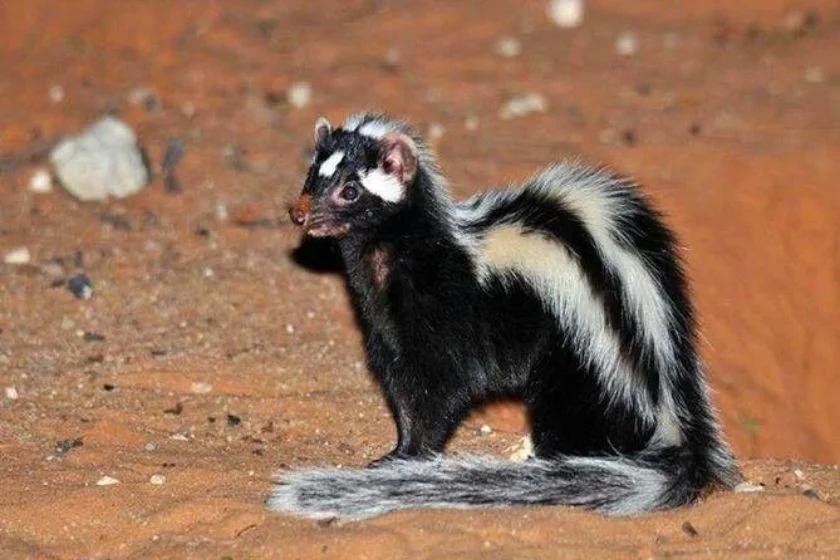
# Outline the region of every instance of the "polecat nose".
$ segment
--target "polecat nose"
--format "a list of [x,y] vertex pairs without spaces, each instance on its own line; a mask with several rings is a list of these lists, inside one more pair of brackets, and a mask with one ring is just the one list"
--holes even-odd
[[289,209],[289,213],[292,223],[298,226],[303,226],[306,222],[311,208],[312,200],[310,195],[306,194],[302,194],[295,205]]
[[289,211],[290,218],[293,224],[298,226],[302,226],[306,222],[307,214],[306,212],[300,209],[296,208],[291,208]]

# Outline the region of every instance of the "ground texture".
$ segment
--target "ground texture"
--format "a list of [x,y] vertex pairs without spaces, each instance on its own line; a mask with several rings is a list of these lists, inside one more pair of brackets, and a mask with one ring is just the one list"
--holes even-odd
[[[840,163],[840,9],[834,0],[729,2],[592,1],[579,28],[561,30],[547,18],[544,2],[314,1],[6,1],[0,3],[0,250],[29,249],[29,264],[0,263],[0,544],[3,557],[307,558],[710,557],[837,557],[840,553],[840,471],[830,465],[840,462],[838,387],[840,306]],[[763,493],[713,493],[693,508],[634,519],[612,519],[560,508],[473,512],[407,512],[361,523],[321,525],[265,512],[262,503],[277,468],[318,464],[361,465],[389,449],[394,437],[391,421],[366,369],[341,277],[329,268],[292,255],[299,240],[284,211],[301,186],[313,121],[322,113],[335,121],[366,107],[403,115],[430,135],[457,196],[523,177],[549,161],[576,155],[632,175],[654,196],[681,234],[703,324],[705,356],[723,422],[749,480],[766,485]],[[117,113],[136,130],[158,175],[146,190],[130,199],[83,205],[59,190],[37,194],[27,186],[52,139],[79,130],[105,112]],[[474,417],[458,434],[452,451],[509,453],[525,430],[520,410],[506,405]],[[167,193],[159,172],[166,143],[181,138],[189,151],[177,170],[183,192]],[[512,97],[541,95],[545,111],[506,120],[498,112]],[[80,271],[92,278],[95,296],[76,300],[64,281]],[[301,81],[310,85],[312,98],[295,107],[286,92]]]

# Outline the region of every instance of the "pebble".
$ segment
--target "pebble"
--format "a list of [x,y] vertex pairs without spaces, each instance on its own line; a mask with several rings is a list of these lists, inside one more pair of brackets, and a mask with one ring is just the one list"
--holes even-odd
[[582,23],[584,15],[584,0],[550,0],[548,4],[548,14],[550,18],[558,27],[566,29],[579,27]]
[[90,278],[84,274],[78,274],[68,280],[67,284],[68,288],[74,295],[77,299],[84,300],[90,299],[94,295],[94,290]]
[[517,463],[522,463],[534,455],[533,443],[530,435],[525,435],[515,447],[509,457],[510,460]]
[[638,39],[635,33],[627,31],[618,35],[615,44],[615,48],[617,53],[622,56],[634,56],[638,51]]
[[148,111],[154,110],[160,107],[161,103],[157,91],[150,87],[142,86],[132,89],[128,94],[128,103],[134,106],[141,106]]
[[742,482],[734,487],[734,492],[739,493],[764,492],[764,487],[760,485],[755,485],[748,482]]
[[298,109],[305,108],[311,103],[312,97],[312,87],[308,82],[300,81],[292,84],[286,92],[286,98],[289,104]]
[[401,64],[401,54],[399,50],[395,48],[390,48],[386,53],[383,62],[383,68],[390,72],[395,72]]
[[803,480],[804,478],[804,474],[802,470],[797,468],[797,469],[794,470],[793,473],[798,480]]
[[483,435],[487,435],[492,434],[493,430],[491,426],[485,424],[481,426],[479,432]]
[[470,132],[474,132],[478,130],[480,123],[479,117],[473,114],[466,116],[464,123],[465,129]]
[[29,181],[29,190],[32,192],[41,194],[51,192],[52,190],[52,179],[49,171],[41,167],[34,172]]
[[175,168],[184,156],[187,149],[186,142],[181,138],[174,138],[169,140],[163,157],[162,170],[164,177],[164,185],[168,193],[177,193],[182,191],[181,183],[176,174]]
[[65,91],[63,87],[59,85],[54,85],[49,88],[48,93],[48,97],[50,101],[56,104],[61,103],[65,98]]
[[809,83],[813,83],[815,84],[824,82],[825,76],[823,69],[820,67],[813,66],[806,69],[805,76],[805,80]]
[[191,392],[197,394],[207,394],[212,392],[213,388],[211,384],[204,382],[199,381],[191,383]]
[[107,486],[119,484],[121,482],[117,479],[106,475],[99,478],[96,482],[96,486]]
[[15,400],[19,399],[19,394],[17,390],[14,386],[9,386],[11,387],[6,387],[4,391],[5,397],[10,400]]
[[71,195],[82,201],[101,201],[111,196],[122,198],[138,192],[148,183],[149,174],[137,145],[137,139],[131,128],[122,121],[112,116],[104,116],[78,136],[68,138],[58,144],[51,152],[50,158],[60,182]]
[[27,247],[18,247],[7,252],[4,256],[4,261],[6,264],[21,265],[29,263],[31,259],[31,254]]
[[64,330],[70,330],[76,327],[74,320],[66,316],[62,318],[61,324],[61,328]]
[[497,55],[504,58],[513,58],[519,56],[522,52],[522,43],[515,37],[507,36],[499,38],[495,45],[494,50]]
[[157,450],[159,446],[155,443],[153,442],[149,442],[144,445],[144,450],[148,452],[153,452]]
[[169,439],[177,441],[189,441],[189,437],[186,435],[182,433],[175,433],[170,436],[169,435]]
[[499,111],[499,117],[504,120],[508,120],[525,116],[532,113],[539,112],[545,112],[547,109],[547,104],[544,97],[538,93],[532,92],[512,97],[504,104]]
[[445,127],[440,123],[430,123],[428,130],[428,138],[431,140],[435,140],[439,139],[443,137],[445,133]]
[[150,477],[149,482],[154,485],[161,485],[165,483],[167,478],[163,475],[159,474],[155,474]]

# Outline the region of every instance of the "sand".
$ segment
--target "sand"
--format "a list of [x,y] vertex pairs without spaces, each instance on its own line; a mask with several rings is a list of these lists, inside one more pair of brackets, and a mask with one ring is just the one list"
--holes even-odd
[[[492,0],[483,3],[274,1],[8,2],[0,9],[0,254],[26,247],[28,264],[0,263],[0,548],[3,558],[645,558],[694,555],[747,558],[840,556],[840,407],[836,406],[840,351],[835,343],[840,317],[838,152],[840,147],[840,8],[829,0],[683,3],[605,0],[589,3],[581,28],[560,30],[545,16],[545,4]],[[713,492],[691,508],[630,519],[612,519],[564,508],[405,512],[364,522],[320,524],[265,512],[262,504],[277,469],[318,464],[362,465],[391,448],[394,427],[367,371],[343,282],[335,267],[294,252],[300,241],[285,212],[302,184],[314,120],[321,114],[335,121],[361,108],[387,109],[429,132],[457,196],[524,177],[546,162],[577,155],[633,175],[666,211],[683,242],[704,331],[703,352],[722,420],[749,480],[765,489],[754,493]],[[80,130],[104,112],[115,112],[132,126],[148,151],[157,178],[136,197],[82,205],[63,192],[33,193],[28,185],[52,140]],[[507,404],[472,418],[457,434],[451,451],[509,454],[527,428],[519,407]],[[182,193],[166,192],[160,171],[164,148],[175,137],[185,140],[188,154],[177,167]],[[546,111],[504,121],[498,111],[513,95],[542,95]],[[90,276],[96,292],[90,300],[76,300],[63,281],[81,271]],[[500,37],[517,37],[523,52],[508,59],[495,54]],[[286,100],[290,86],[306,82],[312,98],[296,108]],[[616,39],[628,31],[635,36],[637,50],[627,57],[616,53]]]

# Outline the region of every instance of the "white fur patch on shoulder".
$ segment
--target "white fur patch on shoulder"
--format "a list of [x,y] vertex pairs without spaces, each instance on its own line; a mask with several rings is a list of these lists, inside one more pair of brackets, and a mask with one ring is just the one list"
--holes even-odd
[[360,180],[363,187],[372,194],[388,202],[397,202],[403,199],[405,193],[403,186],[397,178],[378,169],[360,175]]
[[330,155],[327,159],[323,161],[319,169],[319,176],[331,177],[335,172],[339,164],[342,162],[345,155],[344,151],[339,150]]

